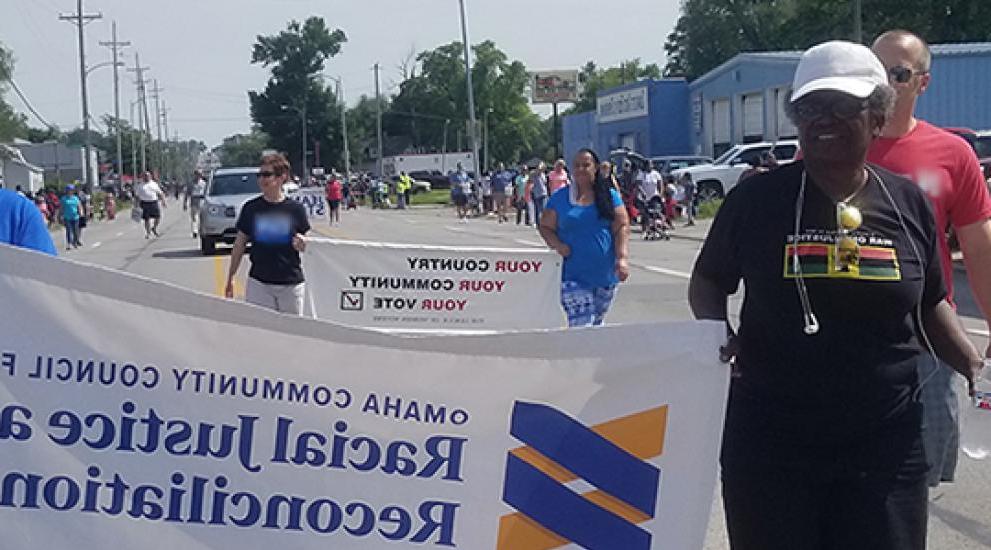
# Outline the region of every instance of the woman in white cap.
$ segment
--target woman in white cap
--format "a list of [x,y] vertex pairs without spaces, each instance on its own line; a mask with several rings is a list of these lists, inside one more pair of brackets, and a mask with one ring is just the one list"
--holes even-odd
[[719,352],[735,361],[721,455],[723,494],[731,545],[734,550],[924,550],[927,515],[926,458],[921,445],[922,420],[918,389],[939,366],[936,353],[972,384],[983,363],[980,354],[967,339],[945,297],[933,218],[925,195],[910,181],[865,163],[868,146],[877,137],[891,111],[894,97],[883,66],[866,46],[834,40],[806,50],[796,71],[787,113],[798,129],[804,159],[746,180],[728,194],[697,261],[690,286],[690,303],[697,318],[727,320],[727,299],[743,280],[746,290],[738,331]]

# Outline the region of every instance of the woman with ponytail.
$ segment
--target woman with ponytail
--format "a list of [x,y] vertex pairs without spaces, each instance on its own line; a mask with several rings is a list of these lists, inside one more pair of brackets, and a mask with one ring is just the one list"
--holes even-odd
[[599,170],[600,161],[595,152],[589,149],[582,149],[574,156],[572,175],[573,185],[561,188],[552,195],[540,220],[539,231],[548,246],[558,252],[564,259],[561,292],[561,300],[570,327],[601,325],[615,295],[616,285],[629,277],[628,250],[629,220],[620,195]]

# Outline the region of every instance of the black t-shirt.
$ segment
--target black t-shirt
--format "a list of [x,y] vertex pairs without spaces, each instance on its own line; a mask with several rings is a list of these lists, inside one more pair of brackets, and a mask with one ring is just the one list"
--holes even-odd
[[[735,293],[742,278],[746,288],[738,334],[741,348],[738,358],[741,376],[733,380],[726,432],[755,440],[799,441],[811,444],[848,440],[904,423],[914,408],[912,395],[918,384],[917,364],[930,358],[917,341],[913,319],[918,304],[930,309],[946,296],[940,268],[933,217],[927,199],[914,183],[873,166],[867,184],[849,203],[861,210],[864,224],[851,234],[860,242],[859,259],[845,269],[835,261],[837,232],[836,205],[808,176],[798,245],[803,277],[820,331],[811,336],[804,333],[804,319],[790,255],[794,242],[796,203],[805,165],[800,161],[751,178],[730,191],[714,222],[694,269],[729,293]],[[906,227],[899,222],[899,209]]]
[[294,285],[304,281],[299,253],[292,247],[292,237],[296,234],[305,234],[311,229],[305,208],[297,201],[286,199],[278,203],[271,203],[260,196],[245,203],[237,221],[236,228],[247,235],[251,244],[250,258],[252,263],[249,276],[263,283],[271,284]]

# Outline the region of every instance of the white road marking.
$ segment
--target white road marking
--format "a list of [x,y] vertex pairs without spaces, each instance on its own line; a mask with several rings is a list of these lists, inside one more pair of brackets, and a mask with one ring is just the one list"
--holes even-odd
[[92,248],[97,248],[101,246],[102,246],[102,242],[97,242],[93,244],[92,243]]
[[118,232],[117,234],[116,232],[116,237],[120,237],[124,235],[124,232]]
[[634,262],[633,266],[649,271],[666,275],[684,279],[690,279],[692,274],[684,272],[669,269],[645,264],[635,264]]
[[978,336],[981,336],[986,338],[991,336],[987,330],[977,329],[965,329],[967,333]]
[[547,245],[542,242],[532,241],[534,240],[520,239],[514,239],[514,242],[525,245],[532,246],[543,247]]
[[446,229],[450,231],[461,233],[466,233],[467,231],[466,229],[458,227],[450,226],[445,226],[445,230]]

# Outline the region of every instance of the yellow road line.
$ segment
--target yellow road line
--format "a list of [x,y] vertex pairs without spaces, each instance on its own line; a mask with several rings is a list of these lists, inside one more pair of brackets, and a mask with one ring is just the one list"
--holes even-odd
[[[220,297],[224,297],[226,282],[226,271],[222,257],[215,255],[214,262],[215,294]],[[239,280],[235,279],[234,284],[234,295],[236,299],[243,299],[244,295],[243,285]]]

